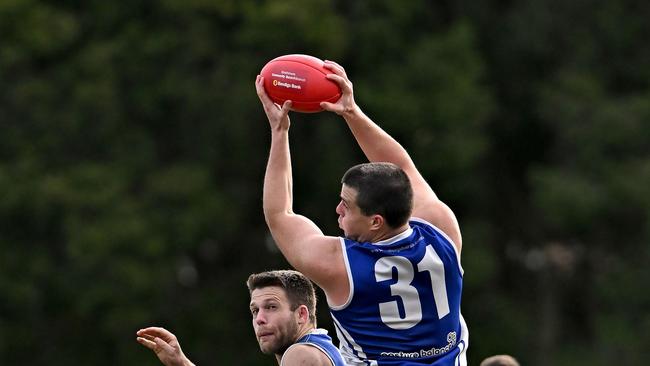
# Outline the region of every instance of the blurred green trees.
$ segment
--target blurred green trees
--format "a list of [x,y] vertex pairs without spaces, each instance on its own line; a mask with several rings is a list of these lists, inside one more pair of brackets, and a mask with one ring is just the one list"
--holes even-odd
[[[245,279],[252,272],[288,266],[268,237],[261,211],[261,187],[268,146],[267,123],[252,86],[256,74],[269,59],[286,53],[304,53],[341,62],[354,83],[356,100],[367,113],[403,143],[441,198],[456,210],[464,233],[465,290],[462,307],[471,331],[470,365],[493,353],[511,353],[528,365],[641,365],[649,363],[650,296],[644,286],[650,275],[650,48],[644,37],[649,31],[650,4],[633,0],[598,3],[528,0],[521,2],[268,1],[142,0],[128,2],[7,0],[0,2],[0,346],[0,365],[100,365],[159,364],[153,355],[134,341],[137,328],[161,324],[177,334],[186,353],[200,365],[269,365],[275,361],[259,352],[251,328]],[[364,158],[338,117],[324,113],[292,116],[296,210],[312,217],[329,234],[338,234],[334,211],[342,172]],[[320,325],[332,329],[324,299],[320,298]]]

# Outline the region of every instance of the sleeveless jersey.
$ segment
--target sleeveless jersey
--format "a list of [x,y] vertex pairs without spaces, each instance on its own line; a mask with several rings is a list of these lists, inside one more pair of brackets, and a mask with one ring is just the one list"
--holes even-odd
[[[324,353],[330,360],[333,366],[346,366],[339,351],[333,343],[331,337],[329,337],[327,330],[318,328],[313,330],[296,341],[290,348],[298,344],[307,344],[317,348]],[[279,364],[282,366],[282,360]]]
[[451,240],[440,230],[428,222],[411,217],[408,230],[392,238],[375,243],[361,242],[340,238],[350,283],[350,296],[345,304],[330,308],[339,341],[342,355],[348,365],[391,366],[451,365],[466,366],[466,349],[468,345],[468,330],[460,312],[463,272],[457,251]]

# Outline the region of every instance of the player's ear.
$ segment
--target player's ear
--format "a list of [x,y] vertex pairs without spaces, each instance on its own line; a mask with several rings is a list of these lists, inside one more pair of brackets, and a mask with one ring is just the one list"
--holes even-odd
[[385,220],[381,215],[376,214],[371,216],[371,220],[370,225],[371,225],[370,229],[373,230],[377,230],[383,227]]
[[298,321],[300,325],[308,323],[310,320],[310,316],[309,311],[306,305],[300,305],[297,310]]

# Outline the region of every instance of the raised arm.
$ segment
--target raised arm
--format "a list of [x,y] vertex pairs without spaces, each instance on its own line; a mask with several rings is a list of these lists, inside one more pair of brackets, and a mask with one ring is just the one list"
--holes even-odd
[[460,252],[462,241],[459,226],[455,216],[447,205],[440,201],[430,186],[422,176],[407,152],[397,141],[369,118],[363,112],[354,100],[352,83],[347,76],[343,67],[331,61],[325,61],[325,67],[329,69],[334,73],[326,76],[339,85],[342,91],[342,97],[335,103],[321,103],[321,107],[326,110],[337,113],[343,117],[365,155],[372,162],[389,162],[395,164],[405,171],[411,181],[414,197],[413,216],[424,219],[435,225],[448,235],[454,242]]
[[348,296],[349,287],[341,250],[338,238],[327,236],[309,219],[293,212],[292,174],[288,132],[290,124],[288,115],[291,105],[290,101],[285,102],[281,108],[272,102],[263,88],[263,78],[258,76],[256,82],[256,90],[269,121],[271,129],[271,146],[264,180],[263,197],[263,207],[266,222],[277,245],[290,264],[320,286],[332,301]]

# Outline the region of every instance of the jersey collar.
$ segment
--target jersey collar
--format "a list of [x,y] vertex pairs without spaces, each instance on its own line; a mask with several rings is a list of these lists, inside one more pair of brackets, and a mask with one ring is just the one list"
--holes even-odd
[[394,236],[390,238],[386,239],[373,243],[371,244],[375,245],[378,245],[383,246],[393,244],[408,237],[412,234],[413,230],[409,225],[409,228],[404,231],[401,233]]

